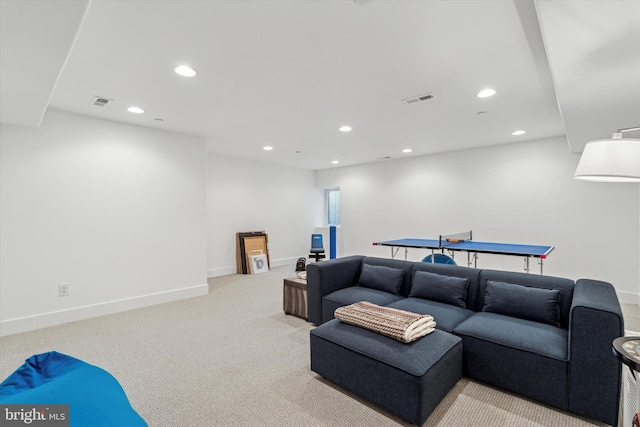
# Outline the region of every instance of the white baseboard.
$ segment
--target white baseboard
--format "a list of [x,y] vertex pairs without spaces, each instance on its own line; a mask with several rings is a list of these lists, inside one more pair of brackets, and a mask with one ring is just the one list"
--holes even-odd
[[0,321],[0,336],[4,336],[71,322],[145,307],[208,294],[208,283],[196,286],[134,297],[62,310],[18,318]]
[[296,263],[299,257],[294,257],[296,258],[287,258],[276,260],[271,260],[271,267],[273,268],[275,267],[290,266],[293,268],[295,268]]
[[[223,267],[211,269],[207,270],[207,277],[209,278],[235,274],[237,273],[237,269],[235,265],[230,267]],[[295,264],[299,257],[295,257],[291,258],[286,258],[275,260],[270,258],[270,268],[285,266],[289,265],[295,268]]]
[[622,292],[618,291],[617,293],[619,301],[622,304],[633,304],[640,305],[640,299],[638,294],[636,294],[628,292]]
[[237,269],[235,265],[231,267],[224,267],[212,269],[207,270],[207,277],[209,278],[235,274],[237,273]]

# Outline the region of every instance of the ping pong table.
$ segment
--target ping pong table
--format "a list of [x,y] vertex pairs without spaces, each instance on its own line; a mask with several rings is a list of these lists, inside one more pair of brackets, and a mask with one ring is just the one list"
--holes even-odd
[[529,262],[530,258],[536,258],[540,267],[540,274],[543,274],[543,266],[544,260],[554,248],[553,246],[519,244],[484,242],[469,240],[456,240],[448,241],[443,235],[438,239],[430,239],[408,238],[376,242],[373,243],[374,246],[386,246],[391,247],[391,252],[392,258],[395,258],[399,249],[404,247],[406,261],[409,248],[431,249],[432,255],[432,263],[434,258],[434,254],[436,250],[447,251],[453,256],[454,252],[467,252],[467,266],[471,267],[472,263],[477,269],[477,257],[481,253],[524,257],[525,270],[528,274],[530,270]]

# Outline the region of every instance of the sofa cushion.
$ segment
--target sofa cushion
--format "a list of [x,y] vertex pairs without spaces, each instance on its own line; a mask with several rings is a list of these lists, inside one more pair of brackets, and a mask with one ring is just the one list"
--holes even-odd
[[575,284],[573,280],[569,279],[551,276],[508,271],[483,269],[480,273],[479,283],[481,292],[478,296],[478,303],[477,308],[469,307],[476,311],[481,311],[484,304],[484,296],[487,280],[506,283],[517,284],[544,289],[556,289],[562,291],[559,302],[560,316],[560,324],[562,328],[568,328],[569,324],[569,314],[573,298]]
[[568,361],[568,332],[564,329],[528,320],[493,313],[484,312],[475,314],[457,326],[454,331],[457,335],[473,337],[483,341],[491,342],[498,345],[516,349],[546,357],[563,361]]
[[486,285],[484,301],[483,312],[490,312],[518,318],[540,322],[559,327],[559,306],[560,290],[553,289],[544,289],[508,283],[487,280]]
[[359,279],[358,286],[385,291],[397,295],[399,292],[402,282],[404,274],[403,270],[393,268],[384,266],[379,266],[367,264],[363,264]]
[[475,314],[455,328],[455,333],[463,339],[463,374],[481,381],[563,409],[567,409],[568,395],[568,330],[541,323],[487,312],[481,312]]
[[[450,277],[466,278],[470,281],[467,290],[465,304],[466,308],[476,312],[482,310],[482,303],[479,301],[481,293],[479,278],[481,270],[473,268],[443,264],[423,262],[414,262],[412,273],[418,271],[424,271]],[[413,278],[413,273],[409,278]],[[408,291],[406,295],[410,293]]]
[[387,305],[390,307],[408,311],[420,314],[425,314],[433,316],[436,323],[436,329],[448,332],[452,332],[456,326],[473,315],[473,311],[456,306],[440,302],[427,300],[418,298],[409,297],[409,298],[399,300]]
[[[436,331],[411,343],[403,343],[375,332],[345,323],[335,319],[311,330],[310,334],[373,359],[394,367],[416,377],[422,376],[428,369],[437,364],[444,354],[460,343],[461,339],[457,336],[440,331]],[[336,360],[330,360],[332,364],[337,365]]]
[[457,306],[461,308],[466,308],[466,296],[469,283],[469,279],[442,275],[423,271],[415,271],[413,276],[412,285],[409,297],[415,297],[440,302]]
[[322,323],[334,318],[334,312],[337,308],[357,302],[361,301],[365,301],[384,306],[396,301],[403,299],[403,297],[384,291],[357,286],[347,287],[349,288],[340,289],[325,296],[322,301]]
[[397,259],[386,258],[368,257],[364,257],[362,260],[362,265],[383,266],[404,271],[401,287],[398,294],[406,297],[410,291],[412,274],[413,268],[416,263],[412,261]]

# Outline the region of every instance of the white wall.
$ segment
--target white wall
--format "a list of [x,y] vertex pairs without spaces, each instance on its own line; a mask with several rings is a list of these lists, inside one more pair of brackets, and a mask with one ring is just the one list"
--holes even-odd
[[[640,286],[639,205],[640,194],[636,184],[611,184],[577,181],[572,178],[579,156],[570,153],[564,138],[552,139],[435,155],[318,171],[316,175],[316,187],[321,188],[337,186],[341,188],[341,231],[344,242],[344,255],[357,254],[390,257],[390,248],[373,246],[371,242],[408,237],[430,237],[472,229],[476,240],[518,243],[555,245],[555,249],[545,263],[545,274],[573,278],[587,277],[612,282],[624,301],[636,303]],[[477,267],[523,271],[523,258],[481,254]],[[419,260],[430,252],[410,249],[408,259]],[[466,264],[466,255],[460,253],[455,259],[460,264]],[[403,259],[403,250],[397,255]],[[539,271],[535,263],[533,271]]]
[[322,224],[323,192],[315,189],[313,171],[209,154],[208,159],[207,221],[208,227],[208,273],[210,277],[236,273],[236,232],[259,231],[263,230],[268,234],[270,259],[272,267],[289,263],[293,266],[298,257],[308,258],[312,234],[317,226]]
[[[2,124],[0,128],[0,334],[4,335],[54,324],[197,295],[206,294],[206,144],[203,139],[71,114],[58,111],[48,111],[40,128],[36,129]],[[58,286],[61,282],[70,284],[70,296],[58,297]]]

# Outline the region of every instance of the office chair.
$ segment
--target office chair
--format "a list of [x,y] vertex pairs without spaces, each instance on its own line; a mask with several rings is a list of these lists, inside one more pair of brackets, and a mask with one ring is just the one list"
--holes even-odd
[[311,246],[309,258],[314,258],[316,262],[326,257],[324,248],[323,247],[323,238],[322,234],[312,234],[311,242]]
[[457,263],[450,257],[444,254],[440,253],[435,253],[433,256],[429,255],[422,259],[422,262],[433,263],[437,263],[453,265],[457,265]]

